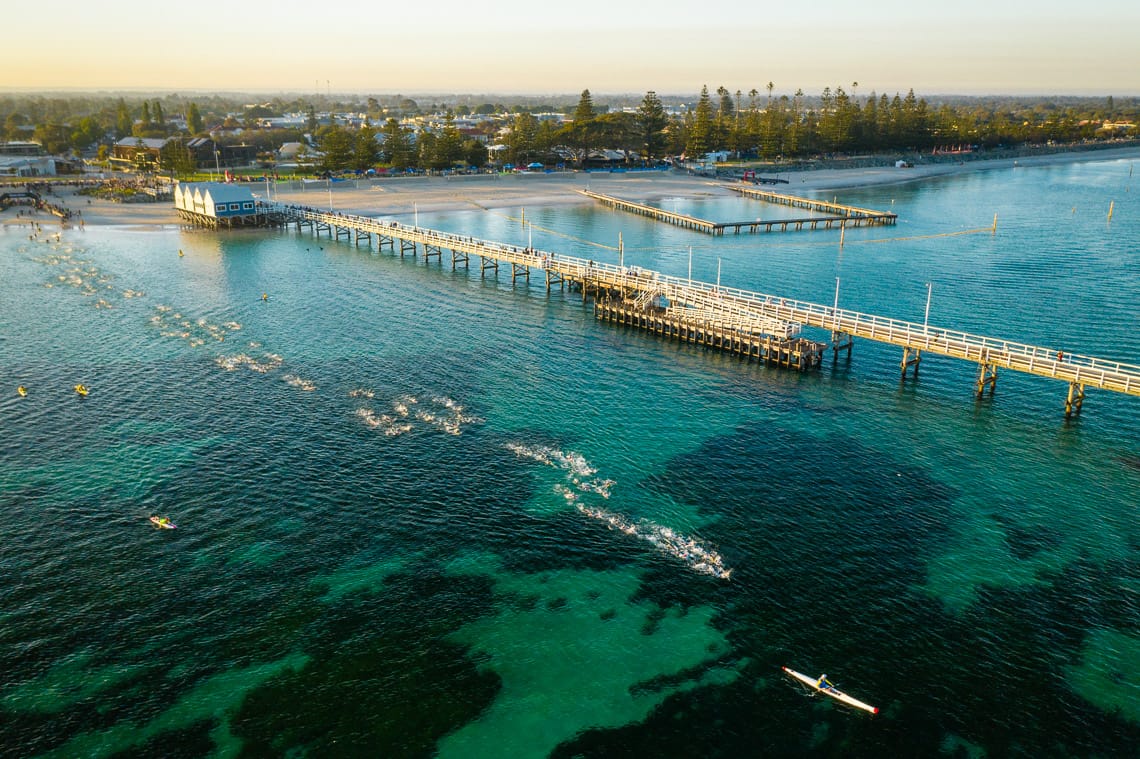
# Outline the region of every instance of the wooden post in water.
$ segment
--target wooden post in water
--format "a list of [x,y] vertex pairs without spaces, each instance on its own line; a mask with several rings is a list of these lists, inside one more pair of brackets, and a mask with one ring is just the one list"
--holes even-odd
[[911,348],[905,347],[900,365],[902,379],[905,379],[908,367],[914,366],[914,377],[917,378],[919,366],[921,359],[921,350],[915,348],[913,358],[910,355]]
[[1073,416],[1079,414],[1083,405],[1083,401],[1085,397],[1084,385],[1075,381],[1070,383],[1068,394],[1065,406],[1065,418],[1069,419]]
[[980,399],[983,397],[987,385],[992,396],[996,385],[997,373],[997,369],[996,365],[990,363],[987,356],[984,355],[979,365],[979,372],[976,387],[976,397]]

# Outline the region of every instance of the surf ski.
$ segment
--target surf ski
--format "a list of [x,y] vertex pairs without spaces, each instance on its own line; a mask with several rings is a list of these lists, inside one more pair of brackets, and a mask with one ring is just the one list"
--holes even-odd
[[872,714],[877,714],[880,709],[852,697],[836,688],[827,679],[826,675],[814,678],[793,670],[787,667],[781,667],[784,672],[816,691],[832,697],[843,703],[866,711]]
[[166,517],[150,516],[148,520],[158,528],[163,529],[176,529],[176,525],[172,523],[170,519]]

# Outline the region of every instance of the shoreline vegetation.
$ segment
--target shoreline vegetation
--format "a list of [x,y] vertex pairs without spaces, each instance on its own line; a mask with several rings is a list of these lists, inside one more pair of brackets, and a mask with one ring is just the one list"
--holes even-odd
[[[418,212],[429,212],[591,203],[579,190],[588,188],[636,202],[652,203],[666,197],[702,197],[716,192],[716,185],[731,183],[748,167],[761,177],[785,180],[771,189],[780,193],[794,195],[910,182],[977,171],[1103,160],[1140,159],[1140,146],[1134,142],[1123,146],[1117,144],[1089,146],[1096,149],[1065,148],[1028,148],[972,154],[893,157],[882,155],[744,167],[737,165],[710,167],[707,171],[601,172],[569,172],[397,177],[336,181],[280,180],[271,189],[274,199],[340,211],[362,215],[408,217]],[[82,193],[81,180],[73,177],[50,184],[51,192],[44,200],[72,211],[68,224],[73,227],[97,225],[158,226],[181,224],[169,199],[150,203],[125,203]],[[62,221],[49,211],[34,211],[25,206],[14,206],[0,213],[0,224],[6,227],[25,226],[56,227]],[[23,190],[24,183],[13,181],[0,184],[0,192]],[[250,190],[264,197],[265,183],[249,182]],[[909,167],[896,167],[895,160],[908,160]]]

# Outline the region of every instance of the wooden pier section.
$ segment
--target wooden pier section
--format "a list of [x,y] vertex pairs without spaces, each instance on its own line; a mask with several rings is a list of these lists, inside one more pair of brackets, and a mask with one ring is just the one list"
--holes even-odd
[[664,338],[708,347],[747,359],[754,359],[765,364],[806,371],[820,366],[829,344],[798,337],[786,337],[763,333],[750,333],[739,326],[739,320],[725,320],[685,314],[683,309],[679,310],[660,307],[646,307],[634,302],[608,299],[594,302],[594,314],[597,319],[644,330]]
[[625,200],[611,196],[593,192],[589,190],[579,190],[580,193],[605,205],[619,210],[638,214],[686,228],[714,235],[723,234],[717,229],[720,225],[715,222],[672,212],[660,208]]
[[824,213],[832,214],[831,218],[841,222],[847,227],[896,225],[897,221],[897,214],[796,196],[778,193],[746,186],[734,185],[726,185],[732,190],[744,196],[754,198],[765,202],[801,208]]
[[[912,368],[916,376],[923,354],[931,353],[976,363],[979,367],[975,395],[993,392],[1000,368],[1067,382],[1066,417],[1080,412],[1087,387],[1140,397],[1140,366],[909,322],[671,276],[637,267],[626,267],[361,216],[321,211],[309,208],[261,203],[258,209],[280,226],[308,227],[317,236],[326,231],[331,238],[362,241],[404,256],[408,253],[442,261],[448,250],[452,268],[468,267],[471,256],[479,258],[482,276],[509,265],[512,281],[530,281],[532,272],[540,272],[548,291],[555,286],[580,290],[583,301],[593,296],[597,319],[632,326],[663,336],[802,370],[819,365],[818,357],[826,347],[850,352],[855,337],[902,347],[901,374]],[[799,336],[803,325],[830,333],[830,343],[814,343]]]
[[741,221],[717,222],[668,211],[664,209],[585,190],[579,192],[607,206],[715,236],[722,236],[731,230],[739,235],[742,231],[752,233],[841,227],[852,226],[893,225],[897,220],[896,214],[819,201],[750,188],[729,186],[745,195],[772,202],[825,212],[832,215],[764,220],[760,219]]
[[201,227],[214,230],[242,228],[273,227],[279,227],[291,222],[291,217],[262,204],[258,204],[257,211],[252,214],[246,214],[230,217],[219,217],[186,209],[176,208],[176,213],[187,225]]

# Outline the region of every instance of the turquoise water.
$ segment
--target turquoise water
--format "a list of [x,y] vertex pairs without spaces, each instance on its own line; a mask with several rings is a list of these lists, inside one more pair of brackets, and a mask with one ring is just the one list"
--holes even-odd
[[[918,379],[899,383],[896,349],[859,341],[851,357],[805,375],[772,369],[597,323],[578,295],[491,277],[301,234],[196,232],[176,229],[87,228],[29,240],[27,227],[0,230],[0,577],[0,746],[13,756],[439,756],[443,757],[861,755],[1129,755],[1140,742],[1140,401],[1091,390],[1082,418],[1063,421],[1064,384],[1005,372],[992,399],[973,400],[974,365],[929,356]],[[709,237],[593,206],[418,214],[425,226],[617,263],[620,233],[626,262],[685,276],[723,283],[830,305],[838,282],[840,306],[920,322],[931,283],[930,324],[1140,364],[1140,204],[1128,160],[1006,170],[821,196],[900,214],[898,227],[836,232]],[[740,198],[664,199],[661,206],[720,221],[780,217],[787,211]],[[807,695],[779,672],[781,664],[829,679],[882,711],[874,718]],[[153,530],[150,514],[168,515],[179,529]]]

